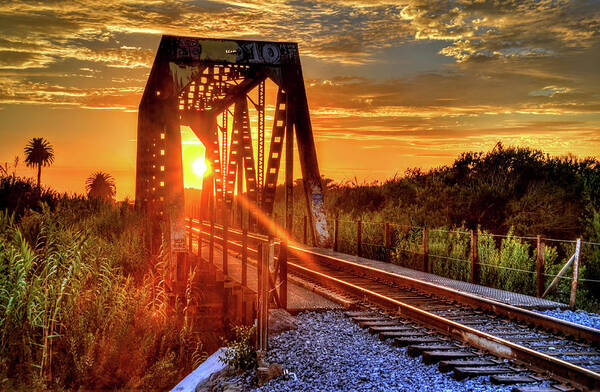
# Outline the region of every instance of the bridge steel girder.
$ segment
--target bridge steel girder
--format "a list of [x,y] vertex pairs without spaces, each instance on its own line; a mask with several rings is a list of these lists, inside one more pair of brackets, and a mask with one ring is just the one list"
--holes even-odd
[[[246,160],[253,167],[244,168],[253,183],[252,203],[265,202],[268,186],[269,171],[260,166],[265,161],[277,165],[269,168],[279,171],[280,149],[277,157],[269,156],[263,159],[264,125],[264,82],[269,77],[286,96],[285,110],[294,115],[284,126],[291,129],[284,133],[293,138],[292,127],[295,128],[309,220],[312,228],[313,242],[317,247],[331,247],[323,201],[323,192],[297,43],[209,39],[164,35],[161,40],[139,108],[138,117],[136,185],[136,204],[169,225],[171,252],[185,252],[184,200],[181,137],[180,127],[185,124],[190,127],[206,148],[213,172],[203,183],[203,188],[218,192],[217,201],[228,200],[229,184],[223,183],[232,173],[220,174],[228,157],[220,156],[229,150],[230,155],[233,147],[220,146],[218,132],[228,128],[217,126],[217,118],[235,104],[237,110],[246,110],[242,120],[248,122],[247,96],[254,88],[259,87],[259,105],[254,104],[259,112],[259,169],[255,169],[254,158]],[[208,198],[204,190],[201,203],[204,218],[208,215]],[[273,203],[266,202],[262,209],[268,216],[272,215]],[[263,171],[266,178],[261,190]],[[241,153],[239,163],[246,162]],[[220,139],[228,141],[226,135]],[[247,128],[246,137],[251,134]],[[232,164],[230,157],[227,167]]]

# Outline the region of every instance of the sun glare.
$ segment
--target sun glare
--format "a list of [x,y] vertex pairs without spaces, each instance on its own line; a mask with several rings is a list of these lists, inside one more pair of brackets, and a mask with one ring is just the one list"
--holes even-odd
[[198,159],[194,161],[192,165],[193,171],[198,177],[203,177],[204,175],[207,171],[207,167],[206,163],[204,159]]

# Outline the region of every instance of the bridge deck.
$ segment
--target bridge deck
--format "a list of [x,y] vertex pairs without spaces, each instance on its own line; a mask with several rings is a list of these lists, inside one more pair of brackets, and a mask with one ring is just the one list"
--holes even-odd
[[567,308],[567,305],[560,303],[548,300],[502,290],[451,279],[428,273],[411,269],[394,264],[336,252],[330,249],[315,248],[305,247],[304,249],[317,253],[338,258],[400,275],[439,285],[493,300],[515,306],[532,309],[546,309]]
[[[297,312],[303,310],[343,309],[342,305],[335,303],[316,293],[296,284],[292,281],[288,281],[288,304],[287,309],[291,312]],[[237,282],[241,283],[242,268],[241,263],[241,257],[239,253],[231,250],[228,251],[228,276]],[[248,288],[256,292],[258,291],[257,282],[257,271],[255,261],[249,259],[247,265],[247,284]],[[214,250],[214,263],[218,269],[222,271],[222,250],[221,246],[215,243]],[[204,242],[202,252],[203,256],[208,254],[208,244]]]

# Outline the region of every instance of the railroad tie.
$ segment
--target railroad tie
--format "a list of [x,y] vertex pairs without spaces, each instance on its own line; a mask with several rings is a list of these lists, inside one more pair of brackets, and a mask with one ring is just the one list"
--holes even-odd
[[385,331],[379,333],[379,339],[383,340],[395,338],[410,338],[412,337],[417,338],[430,337],[432,332],[426,331],[413,330],[407,331]]
[[370,334],[377,334],[385,332],[392,332],[413,331],[417,331],[414,327],[406,325],[397,325],[387,326],[383,325],[385,326],[369,326],[368,330]]
[[372,317],[376,315],[374,312],[368,311],[348,311],[344,313],[346,314],[345,315],[352,318],[355,317],[366,317],[370,316]]
[[440,372],[445,373],[454,370],[454,368],[462,366],[467,366],[471,367],[480,366],[493,366],[499,363],[495,361],[489,360],[475,359],[477,360],[448,360],[440,361],[438,365]]
[[498,375],[504,375],[509,374],[515,371],[504,366],[492,366],[472,367],[468,367],[455,367],[452,376],[454,378],[457,380],[462,380],[466,378],[473,377],[485,376]]
[[394,339],[394,345],[398,347],[403,347],[411,345],[426,343],[443,343],[443,339],[439,337],[427,336],[421,337],[400,337]]
[[524,384],[538,382],[539,380],[527,375],[521,375],[515,374],[517,375],[492,375],[490,378],[491,382],[495,384],[511,385],[514,384]]
[[372,315],[358,316],[351,317],[354,322],[369,321],[376,321],[387,320],[388,318],[379,315],[373,314]]
[[407,351],[407,355],[414,357],[421,355],[424,351],[439,351],[452,350],[456,350],[459,348],[455,345],[452,345],[440,343],[436,344],[414,345],[408,346]]
[[361,328],[366,328],[380,326],[403,326],[404,324],[396,320],[390,319],[385,319],[385,320],[363,321],[359,321],[358,323]]
[[459,350],[453,350],[449,351],[443,350],[434,350],[430,351],[422,351],[422,359],[425,364],[432,364],[437,363],[442,360],[455,360],[468,358],[472,358],[477,356],[477,354],[469,351]]

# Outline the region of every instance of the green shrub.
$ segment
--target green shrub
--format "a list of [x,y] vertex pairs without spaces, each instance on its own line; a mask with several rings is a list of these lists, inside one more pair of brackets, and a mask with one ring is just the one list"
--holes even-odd
[[227,365],[236,370],[249,370],[255,368],[257,365],[257,360],[256,351],[252,342],[256,331],[255,327],[234,326],[235,340],[226,343],[227,349],[224,354],[220,359]]

